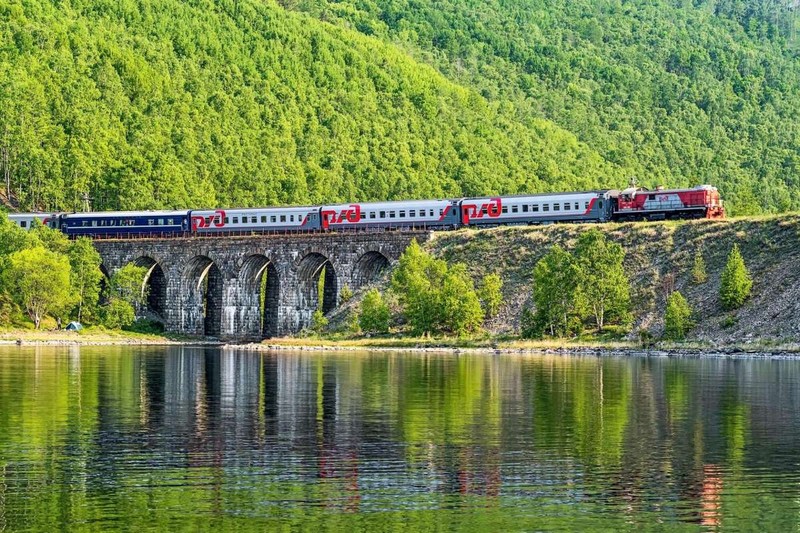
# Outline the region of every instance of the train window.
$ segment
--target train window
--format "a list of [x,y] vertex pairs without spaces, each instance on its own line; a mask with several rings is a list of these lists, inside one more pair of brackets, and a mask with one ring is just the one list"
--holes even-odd
[[386,212],[384,211],[380,211],[379,216],[379,218],[385,218],[386,216]]
[[507,214],[508,212],[508,206],[504,205],[503,207],[502,205],[502,214]]
[[574,207],[575,210],[579,210],[580,209],[579,204],[578,202],[575,202]]
[[414,210],[409,210],[409,217],[414,218],[416,215],[416,211]]
[[599,208],[602,209],[603,207],[603,202],[601,199],[599,202]]
[[81,225],[83,226],[81,227],[87,227],[89,223],[87,222],[89,221],[84,220]]
[[391,210],[393,211],[389,211],[389,218],[395,218],[395,211]]
[[238,217],[233,217],[233,224],[238,224]]
[[[152,226],[153,224],[154,226],[154,219],[148,219],[148,225]],[[93,225],[95,225],[94,221],[93,220]]]
[[511,208],[512,213],[518,213],[518,207],[517,205],[513,205]]
[[548,204],[543,204],[543,209],[541,209],[545,212],[549,212],[550,208],[550,205]]
[[439,209],[439,216],[442,216],[444,214],[443,209]]
[[553,210],[556,211],[560,211],[560,204],[556,203],[554,203],[553,206]]
[[584,209],[589,209],[589,203],[588,201],[584,203]]
[[158,225],[163,226],[164,224],[164,219],[162,218],[163,219],[158,219]]
[[261,223],[263,224],[267,223],[267,216],[263,215],[261,217]]
[[256,224],[257,222],[257,218],[256,216],[252,216],[251,218],[251,222],[252,224]]
[[270,217],[270,222],[272,223],[276,223],[277,219],[275,215],[274,215]]
[[539,205],[537,204],[535,204],[531,206],[532,213],[533,212],[538,212],[539,210]]
[[109,221],[109,225],[111,226],[115,226],[116,224],[116,220],[113,219]]
[[289,216],[291,217],[289,218],[290,222],[294,222],[294,216],[293,214]]
[[226,224],[230,223],[230,218],[226,216],[225,218],[224,216],[224,224]]
[[527,205],[523,205],[522,207],[522,211],[523,213],[527,213],[529,210],[529,206]]
[[400,211],[399,212],[399,217],[401,218],[405,218],[405,212],[406,211],[402,210]]
[[280,222],[286,222],[286,215],[281,215],[280,218]]
[[20,227],[25,228],[27,227],[27,221],[20,221]]
[[366,218],[366,212],[363,212],[363,210],[360,214],[360,220],[365,220]]
[[369,213],[369,218],[371,219],[375,219],[376,215],[376,212],[372,211],[370,212]]
[[564,205],[564,210],[566,211],[570,210],[570,204],[567,202],[565,202]]

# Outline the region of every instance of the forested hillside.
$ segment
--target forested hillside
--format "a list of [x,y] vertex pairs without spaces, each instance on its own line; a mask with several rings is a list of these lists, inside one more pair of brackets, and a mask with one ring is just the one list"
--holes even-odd
[[230,206],[461,195],[624,186],[633,175],[645,186],[716,183],[736,214],[800,209],[800,67],[795,0],[598,1],[512,0],[268,0],[8,0],[0,8],[0,204],[11,196],[21,209],[74,209],[89,195],[95,209]]
[[94,209],[135,209],[169,207],[235,206],[419,197],[593,187],[624,180],[622,172],[553,123],[534,116],[520,117],[511,106],[456,85],[392,45],[259,0],[184,1],[174,0],[10,0],[0,6],[0,199],[10,193],[23,209],[80,209],[82,195],[91,195]]
[[452,80],[479,91],[490,101],[512,102],[521,117],[547,117],[572,132],[607,159],[644,184],[690,185],[699,182],[716,183],[739,214],[800,208],[800,61],[798,57],[800,6],[796,0],[579,0],[567,2],[550,0],[280,0],[289,8],[309,12],[317,17],[393,43],[436,68]]

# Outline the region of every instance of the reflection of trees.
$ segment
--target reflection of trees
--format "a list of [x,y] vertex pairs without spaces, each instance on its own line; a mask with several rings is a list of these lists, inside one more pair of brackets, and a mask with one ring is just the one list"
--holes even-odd
[[587,508],[609,506],[631,523],[647,523],[653,512],[698,524],[725,524],[769,505],[771,525],[784,526],[794,519],[792,507],[765,500],[749,474],[755,468],[791,478],[800,454],[793,442],[800,424],[800,364],[750,361],[441,355],[267,354],[187,348],[137,349],[85,349],[30,351],[26,357],[0,357],[0,528],[56,529],[68,520],[90,520],[90,510],[116,513],[151,524],[177,516],[211,516],[224,521],[234,509],[254,516],[303,514],[311,501],[328,512],[367,510],[372,506],[433,505],[446,502],[495,508],[536,505],[552,499]]

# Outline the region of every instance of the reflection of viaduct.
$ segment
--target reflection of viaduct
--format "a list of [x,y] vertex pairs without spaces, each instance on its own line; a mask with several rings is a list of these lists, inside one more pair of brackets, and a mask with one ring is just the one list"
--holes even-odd
[[[290,334],[310,325],[312,315],[319,306],[326,313],[336,307],[340,289],[346,285],[356,290],[376,279],[386,267],[397,260],[412,239],[425,240],[426,232],[388,232],[379,233],[326,234],[175,239],[150,239],[94,241],[101,256],[106,274],[111,274],[126,264],[132,263],[149,268],[146,283],[149,287],[148,310],[162,318],[167,331],[195,335],[219,336],[229,338],[260,338]],[[324,272],[322,299],[319,303],[318,286]]]

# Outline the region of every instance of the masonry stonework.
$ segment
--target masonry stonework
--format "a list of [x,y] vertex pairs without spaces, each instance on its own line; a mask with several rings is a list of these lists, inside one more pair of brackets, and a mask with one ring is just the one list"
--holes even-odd
[[[97,240],[95,245],[103,260],[103,269],[109,276],[131,262],[149,269],[145,283],[149,290],[147,308],[139,312],[160,319],[168,332],[233,339],[255,339],[293,334],[310,325],[313,313],[320,306],[326,314],[337,305],[341,288],[347,285],[354,291],[373,281],[398,258],[412,240],[425,241],[429,232],[408,231],[404,232],[308,234],[298,235],[255,235],[251,236],[120,240]],[[325,277],[323,302],[319,302],[318,281],[323,272]]]

